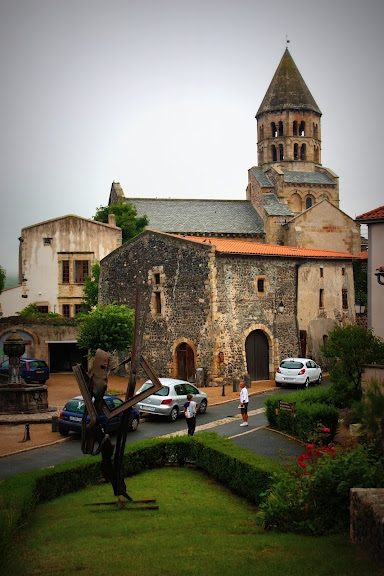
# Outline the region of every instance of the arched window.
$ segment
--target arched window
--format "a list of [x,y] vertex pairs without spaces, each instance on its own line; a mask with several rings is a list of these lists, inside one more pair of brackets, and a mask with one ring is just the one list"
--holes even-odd
[[319,162],[319,148],[316,146],[314,146],[314,160],[315,162]]
[[318,126],[317,124],[313,124],[313,137],[317,139],[318,137]]
[[297,121],[294,121],[293,124],[293,135],[296,136],[298,135],[298,125]]
[[296,142],[294,145],[294,160],[298,160],[299,156],[298,148],[298,144]]
[[277,130],[275,122],[272,122],[271,125],[271,133],[272,137],[277,137]]
[[283,122],[281,121],[279,121],[278,126],[278,132],[279,136],[283,136]]
[[284,149],[282,144],[279,144],[279,160],[284,160]]
[[303,120],[300,124],[299,131],[299,135],[301,136],[305,136],[305,123]]
[[307,196],[306,199],[306,209],[310,208],[312,206],[313,202],[311,197],[309,196]]
[[277,161],[277,150],[275,145],[272,145],[271,148],[272,157],[272,161]]
[[304,161],[305,159],[306,161],[306,144],[302,144],[301,146],[300,153],[300,160]]

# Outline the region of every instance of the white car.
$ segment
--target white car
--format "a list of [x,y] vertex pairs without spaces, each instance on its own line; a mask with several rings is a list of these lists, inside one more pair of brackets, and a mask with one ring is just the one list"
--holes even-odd
[[[187,394],[193,394],[193,399],[197,405],[198,412],[202,414],[206,411],[208,403],[208,397],[206,393],[200,391],[192,384],[182,380],[170,378],[159,378],[163,387],[142,401],[135,405],[140,412],[156,415],[165,416],[172,422],[176,420],[180,414],[184,414],[184,405],[187,400]],[[149,380],[143,384],[136,393],[146,390],[154,384]]]
[[320,366],[315,363],[312,359],[304,358],[285,358],[280,364],[275,373],[275,383],[278,388],[285,385],[294,385],[301,386],[304,388],[308,388],[310,384],[320,384],[322,379],[322,371]]

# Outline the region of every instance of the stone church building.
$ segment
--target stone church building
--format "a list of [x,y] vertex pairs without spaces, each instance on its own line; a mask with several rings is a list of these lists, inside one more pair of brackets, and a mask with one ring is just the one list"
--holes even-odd
[[319,347],[334,326],[355,322],[352,260],[361,250],[360,226],[340,209],[338,177],[321,163],[321,112],[299,72],[287,48],[256,115],[258,140],[257,149],[258,165],[249,169],[245,200],[192,200],[126,197],[119,183],[113,182],[110,193],[109,205],[122,200],[134,205],[139,216],[147,214],[150,228],[101,260],[100,302],[115,302],[135,307],[136,277],[141,276],[149,292],[150,312],[146,319],[143,352],[160,375],[192,379],[196,368],[203,367],[207,384],[220,384],[225,377],[242,377],[248,373],[253,381],[272,378],[281,359],[287,356],[309,356],[322,363]]
[[113,181],[108,204],[115,204],[121,199],[136,206],[138,216],[147,215],[150,228],[164,232],[197,236],[235,238],[274,244],[342,251],[356,254],[361,251],[360,225],[339,209],[339,182],[335,172],[321,165],[321,111],[313,98],[287,48],[286,49],[256,115],[258,140],[257,149],[258,165],[249,169],[245,200],[212,200],[144,198],[126,197],[120,184]]

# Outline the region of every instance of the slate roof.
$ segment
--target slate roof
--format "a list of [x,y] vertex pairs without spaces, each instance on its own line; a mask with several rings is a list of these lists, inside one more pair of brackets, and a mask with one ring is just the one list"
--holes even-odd
[[281,112],[284,110],[308,110],[313,111],[321,115],[321,112],[300,73],[292,57],[287,48],[286,49],[271,82],[257,113],[255,118],[258,118],[260,114],[268,112]]
[[363,214],[356,217],[356,221],[357,220],[361,222],[365,221],[365,222],[369,223],[372,221],[380,220],[384,220],[384,206],[382,206],[377,208]]
[[262,219],[253,207],[250,201],[228,200],[204,200],[141,198],[125,198],[125,202],[133,204],[136,208],[138,216],[147,215],[150,228],[162,232],[192,234],[229,234],[233,235],[240,234],[260,235],[264,233],[264,224]]
[[273,183],[271,182],[262,169],[258,168],[251,168],[250,170],[255,177],[261,187],[274,187]]
[[282,168],[282,172],[284,173],[284,182],[288,183],[307,184],[334,185],[335,183],[328,175],[322,172],[311,172],[289,171]]
[[214,246],[216,252],[222,253],[252,255],[269,256],[296,257],[323,259],[353,259],[357,256],[346,252],[342,252],[289,246],[285,246],[270,244],[262,244],[257,242],[218,238],[185,237],[186,239]]
[[280,202],[274,193],[263,194],[263,205],[266,212],[269,216],[283,216],[292,217],[294,214],[288,205]]

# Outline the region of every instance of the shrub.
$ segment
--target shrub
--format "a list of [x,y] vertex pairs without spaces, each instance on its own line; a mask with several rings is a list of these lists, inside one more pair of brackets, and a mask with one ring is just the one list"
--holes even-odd
[[350,491],[351,487],[379,488],[384,487],[384,459],[363,446],[348,447],[322,453],[322,457],[306,460],[305,471],[300,468],[296,462],[287,467],[287,472],[268,490],[265,501],[260,505],[260,512],[257,516],[258,521],[267,529],[275,529],[281,531],[294,532],[312,535],[320,535],[349,530],[349,520]]

